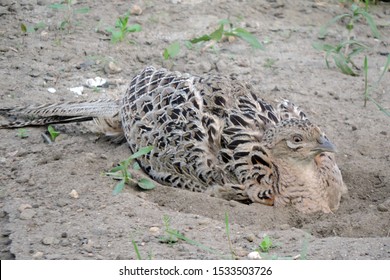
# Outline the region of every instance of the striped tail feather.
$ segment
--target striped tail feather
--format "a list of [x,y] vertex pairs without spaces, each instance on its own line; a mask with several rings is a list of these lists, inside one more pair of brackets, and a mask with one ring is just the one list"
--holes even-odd
[[15,128],[31,126],[41,126],[49,124],[53,124],[75,122],[80,122],[94,120],[100,124],[104,123],[110,126],[120,126],[119,112],[121,105],[121,100],[101,99],[102,100],[75,102],[68,102],[51,104],[47,104],[36,106],[32,105],[24,107],[6,108],[0,108],[0,116],[5,117],[5,122],[1,121],[0,124],[0,128]]

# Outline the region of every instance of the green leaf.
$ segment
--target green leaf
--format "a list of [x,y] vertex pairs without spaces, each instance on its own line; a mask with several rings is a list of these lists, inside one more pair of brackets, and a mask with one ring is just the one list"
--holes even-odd
[[192,49],[193,45],[190,41],[186,40],[184,43],[185,47],[188,49]]
[[227,19],[223,19],[219,21],[218,24],[223,25],[227,25],[231,24],[231,21]]
[[321,51],[325,51],[326,52],[331,51],[335,49],[335,47],[329,44],[323,44],[318,42],[314,42],[313,44],[312,42],[312,47],[317,50]]
[[141,148],[135,153],[128,158],[131,159],[135,159],[147,154],[151,151],[152,151],[154,147],[152,146],[147,146],[142,148]]
[[378,30],[374,20],[373,19],[370,14],[363,10],[360,10],[359,13],[360,14],[365,18],[370,28],[372,33],[375,38],[380,38],[381,36]]
[[272,242],[269,236],[267,234],[263,239],[259,246],[262,252],[268,252],[269,250],[272,246]]
[[124,177],[123,172],[106,172],[105,175],[110,177],[115,180],[124,180]]
[[36,31],[40,29],[44,29],[46,25],[45,24],[44,22],[40,22],[33,26],[34,31]]
[[222,38],[224,29],[224,25],[222,24],[221,23],[220,27],[209,35],[211,39],[216,41],[219,42]]
[[195,44],[201,42],[210,41],[211,39],[212,38],[208,35],[204,35],[196,38],[191,39],[189,42],[193,44]]
[[141,25],[137,24],[133,24],[135,25],[132,25],[126,28],[125,31],[128,32],[140,32],[142,29]]
[[67,6],[66,4],[56,3],[54,3],[48,6],[51,8],[57,10],[65,9]]
[[117,195],[118,194],[122,191],[125,186],[125,181],[123,180],[119,182],[115,187],[113,191],[113,195]]
[[48,131],[50,135],[51,140],[54,141],[55,141],[55,140],[60,134],[60,132],[56,131],[50,124],[48,127]]
[[342,73],[353,76],[357,76],[357,74],[348,66],[348,62],[347,60],[342,54],[338,53],[333,55],[333,58],[337,67],[341,70]]
[[163,55],[164,59],[168,60],[167,59],[175,57],[179,52],[180,50],[180,43],[177,41],[171,44],[165,49],[164,50]]
[[155,188],[155,184],[150,180],[145,178],[141,178],[143,179],[138,180],[138,186],[142,189],[146,190],[150,190]]
[[133,167],[134,170],[140,170],[141,168],[138,162],[134,162]]
[[110,170],[109,172],[114,173],[120,171],[124,169],[124,166],[123,165],[119,165],[115,167]]
[[70,22],[67,20],[65,20],[61,22],[59,27],[62,31],[63,30],[65,29],[67,25],[69,25]]
[[21,30],[24,34],[25,33],[27,32],[27,28],[25,24],[23,22],[21,25]]
[[264,47],[258,40],[255,36],[246,30],[242,28],[235,28],[232,32],[235,36],[239,37],[248,43],[254,48],[260,49],[264,50]]
[[84,14],[89,12],[90,10],[90,8],[88,7],[81,7],[83,8],[76,9],[74,12],[77,14]]
[[110,33],[112,33],[111,41],[114,43],[116,43],[123,40],[124,36],[124,33],[122,31],[118,30],[114,30]]

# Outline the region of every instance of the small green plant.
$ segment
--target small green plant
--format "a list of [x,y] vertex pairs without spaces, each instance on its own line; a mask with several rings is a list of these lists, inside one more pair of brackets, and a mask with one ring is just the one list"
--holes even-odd
[[179,231],[175,230],[170,227],[170,218],[168,215],[164,215],[163,218],[163,222],[165,230],[166,235],[165,235],[160,238],[160,242],[163,243],[171,244],[175,243],[179,240],[177,236],[180,235]]
[[266,58],[266,59],[263,65],[266,68],[273,68],[276,66],[274,66],[277,61],[277,59],[270,58]]
[[56,131],[50,124],[47,129],[50,136],[51,141],[53,141],[54,142],[56,138],[60,135],[60,132]]
[[273,246],[273,244],[271,238],[267,235],[265,235],[262,240],[260,244],[259,243],[259,248],[262,252],[267,253],[269,252],[270,248],[274,247]]
[[165,60],[167,60],[173,58],[179,53],[180,49],[180,42],[176,41],[175,41],[166,48],[164,49],[163,56]]
[[[325,61],[328,68],[330,68],[329,57],[332,57],[337,67],[340,69],[342,73],[353,76],[359,75],[351,68],[359,69],[352,60],[352,57],[363,51],[369,47],[357,41],[353,40],[348,41],[344,41],[335,45],[317,43],[313,43],[313,47],[318,50],[325,52]],[[343,52],[343,48],[345,50],[347,45],[349,49],[353,49],[348,53]]]
[[[123,161],[117,166],[113,168],[108,172],[104,173],[108,176],[112,177],[112,178],[120,181],[114,188],[113,192],[114,196],[122,191],[126,184],[137,186],[144,190],[149,190],[155,188],[154,183],[150,180],[146,178],[142,178],[136,181],[131,174],[128,169],[130,164],[136,159],[140,157],[149,153],[153,148],[153,146],[146,146],[148,147],[141,148],[127,159]],[[138,169],[140,168],[138,164],[134,162],[134,169]]]
[[18,131],[17,136],[22,139],[27,138],[29,137],[27,129],[23,128],[22,128],[18,129]]
[[236,253],[234,252],[230,236],[230,230],[229,221],[229,217],[227,212],[225,212],[225,225],[226,233],[228,240],[229,249],[231,253],[232,257],[232,259],[235,259],[236,255]]
[[74,24],[73,23],[73,18],[75,14],[84,14],[89,12],[91,8],[87,7],[83,7],[75,9],[73,8],[74,2],[73,4],[73,0],[63,0],[62,2],[58,3],[54,3],[48,6],[54,10],[59,11],[64,11],[62,20],[59,25],[59,29],[64,30],[68,30],[69,32],[72,28]]
[[348,41],[352,36],[352,32],[354,28],[355,23],[361,19],[365,19],[369,27],[374,38],[380,38],[380,34],[374,21],[371,15],[369,14],[367,4],[364,9],[355,3],[351,5],[350,12],[339,15],[333,18],[329,21],[320,29],[318,37],[320,39],[325,39],[328,32],[328,29],[330,26],[343,19],[347,19],[346,28],[348,31]]
[[374,38],[380,38],[380,34],[372,17],[368,12],[368,1],[366,0],[366,8],[361,7],[353,3],[349,12],[337,16],[332,19],[320,29],[318,37],[319,39],[324,40],[327,35],[329,27],[341,20],[348,20],[345,26],[348,31],[347,37],[345,40],[335,44],[324,44],[317,42],[313,43],[313,47],[318,50],[326,52],[325,61],[328,68],[330,67],[328,58],[332,57],[337,67],[345,74],[355,76],[359,74],[352,69],[359,69],[352,60],[352,57],[355,56],[365,50],[370,48],[357,40],[352,39],[353,37],[353,31],[355,23],[363,19],[366,21]]
[[210,42],[212,43],[206,47],[212,46],[216,43],[221,42],[225,38],[233,37],[234,38],[239,38],[245,41],[250,44],[253,48],[258,49],[264,49],[264,47],[254,35],[249,32],[244,28],[234,27],[231,21],[227,19],[219,21],[219,27],[214,31],[210,34],[206,34],[199,37],[194,38],[188,41],[192,44],[196,44],[202,42]]
[[133,239],[132,242],[134,249],[136,253],[136,256],[138,260],[142,260],[142,258],[139,251],[138,247],[135,241]]
[[120,17],[116,20],[115,26],[106,29],[107,32],[111,33],[111,40],[114,44],[115,43],[123,41],[128,33],[139,32],[140,32],[142,28],[140,24],[135,24],[128,26],[129,14],[130,13],[126,13],[124,16]]
[[163,220],[164,225],[165,229],[166,236],[159,240],[161,241],[159,242],[171,244],[178,242],[180,240],[181,240],[191,245],[193,245],[200,249],[219,256],[220,257],[226,258],[225,256],[221,256],[217,251],[201,243],[191,239],[185,236],[177,230],[170,227],[170,220],[169,216],[164,215]]
[[372,101],[378,108],[381,111],[388,116],[390,116],[390,111],[387,110],[371,97],[371,91],[377,89],[382,80],[384,76],[388,71],[390,66],[390,55],[388,55],[387,60],[381,74],[378,79],[373,85],[369,85],[368,82],[368,60],[367,56],[365,56],[363,64],[364,80],[364,107],[366,107],[366,104],[368,100]]

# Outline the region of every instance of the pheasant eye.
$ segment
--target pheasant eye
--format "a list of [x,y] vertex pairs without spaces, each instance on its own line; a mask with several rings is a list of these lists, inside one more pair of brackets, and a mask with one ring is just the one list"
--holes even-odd
[[299,143],[302,142],[303,138],[302,140],[302,136],[298,135],[294,135],[296,136],[293,136],[293,140],[295,143]]

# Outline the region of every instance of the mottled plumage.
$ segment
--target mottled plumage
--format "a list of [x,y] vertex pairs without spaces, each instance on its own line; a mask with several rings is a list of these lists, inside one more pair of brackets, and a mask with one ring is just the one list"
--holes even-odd
[[75,102],[34,107],[7,109],[0,109],[0,114],[7,116],[10,121],[0,126],[2,128],[96,119],[108,134],[117,136],[123,132],[133,153],[142,147],[151,145],[155,148],[147,155],[139,160],[140,165],[151,178],[163,184],[194,191],[210,193],[215,196],[249,203],[254,202],[277,206],[292,204],[298,209],[304,212],[313,212],[317,211],[330,212],[338,208],[341,195],[347,191],[334,158],[335,147],[318,127],[310,122],[302,111],[290,101],[283,100],[274,107],[265,101],[249,86],[235,79],[215,76],[197,76],[148,67],[134,77],[122,100],[103,100],[91,102]]

